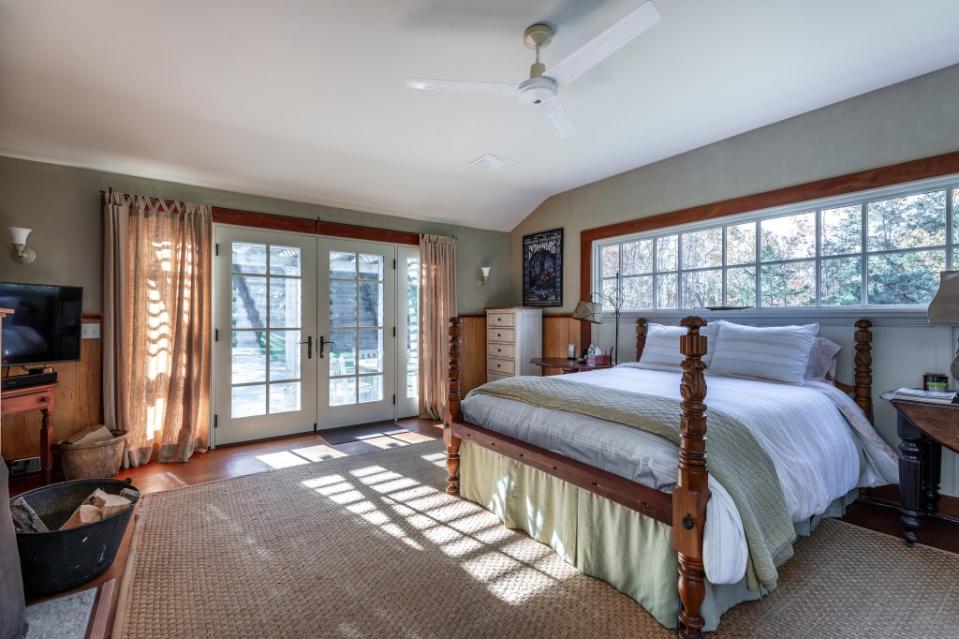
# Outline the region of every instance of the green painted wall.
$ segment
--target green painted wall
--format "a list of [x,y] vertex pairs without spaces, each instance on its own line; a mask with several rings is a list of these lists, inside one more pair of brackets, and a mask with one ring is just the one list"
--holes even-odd
[[[288,215],[419,233],[454,234],[458,237],[457,285],[459,312],[480,313],[485,307],[507,304],[511,297],[507,233],[481,230],[243,194],[92,170],[0,157],[0,235],[4,247],[9,247],[6,227],[12,225],[33,228],[28,244],[39,253],[36,262],[30,265],[16,264],[4,255],[0,259],[0,280],[84,286],[84,310],[94,312],[101,311],[101,212],[99,191],[111,187],[116,191],[189,201],[245,210]],[[492,266],[492,276],[485,286],[480,284],[480,267],[484,265]]]

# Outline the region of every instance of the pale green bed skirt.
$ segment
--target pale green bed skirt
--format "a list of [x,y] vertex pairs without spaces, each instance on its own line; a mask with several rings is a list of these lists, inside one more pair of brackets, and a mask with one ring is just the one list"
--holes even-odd
[[[670,542],[670,526],[533,468],[464,441],[461,448],[460,491],[462,497],[480,504],[498,516],[507,527],[524,531],[533,538],[552,547],[563,559],[585,574],[604,580],[639,603],[661,624],[670,628],[675,628],[680,603],[677,591],[677,558]],[[702,609],[706,631],[715,630],[722,613],[740,602],[759,599],[766,591],[748,591],[744,579],[737,584],[716,586],[707,582],[705,599]],[[856,496],[852,494],[832,505],[828,516],[840,515]],[[797,532],[805,534],[818,523],[818,519],[797,526]]]

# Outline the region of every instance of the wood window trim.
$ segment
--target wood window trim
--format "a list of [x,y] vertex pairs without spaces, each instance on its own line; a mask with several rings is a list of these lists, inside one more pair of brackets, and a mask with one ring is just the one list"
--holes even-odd
[[411,245],[419,245],[419,237],[417,233],[339,223],[299,217],[246,211],[212,206],[213,222],[250,227],[353,239]]
[[[959,172],[959,151],[947,153],[768,191],[588,229],[580,231],[580,299],[587,299],[592,291],[592,246],[595,241],[703,221],[717,219],[733,215],[884,187],[947,175]],[[583,322],[581,328],[581,339],[585,345],[591,340],[591,323]]]

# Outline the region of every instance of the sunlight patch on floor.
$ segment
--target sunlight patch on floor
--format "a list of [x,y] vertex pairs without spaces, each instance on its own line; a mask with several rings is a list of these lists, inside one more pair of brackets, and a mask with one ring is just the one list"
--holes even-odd
[[348,456],[348,453],[336,449],[327,445],[318,445],[302,448],[293,449],[293,452],[305,458],[311,462],[323,461],[326,460],[340,458]]
[[279,452],[259,455],[255,457],[260,461],[275,469],[286,468],[299,465],[304,465],[310,463],[310,460],[304,458],[289,451],[283,451]]

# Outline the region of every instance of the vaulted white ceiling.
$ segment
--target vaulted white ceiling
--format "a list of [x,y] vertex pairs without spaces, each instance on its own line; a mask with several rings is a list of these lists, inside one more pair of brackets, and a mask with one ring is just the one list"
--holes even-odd
[[[0,153],[252,193],[508,231],[549,195],[959,62],[959,3],[954,0],[655,0],[662,17],[658,25],[562,90],[562,99],[579,135],[563,141],[512,98],[413,91],[403,87],[406,76],[515,82],[526,78],[531,57],[520,36],[532,22],[549,21],[558,33],[543,55],[547,66],[640,4],[641,0],[225,0],[141,2],[126,0],[0,0]],[[486,152],[512,158],[517,164],[492,173],[466,164]]]

